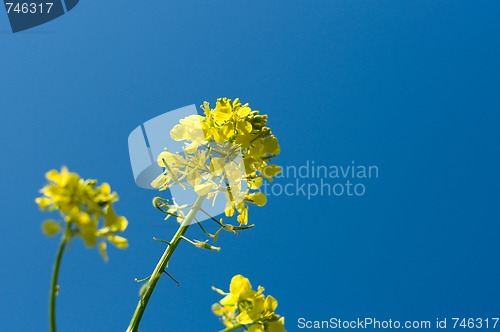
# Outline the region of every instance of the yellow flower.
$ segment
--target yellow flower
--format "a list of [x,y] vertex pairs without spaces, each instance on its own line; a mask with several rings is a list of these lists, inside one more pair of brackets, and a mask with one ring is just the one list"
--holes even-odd
[[248,279],[241,275],[237,275],[232,278],[230,286],[230,293],[224,293],[221,289],[213,288],[213,289],[225,296],[220,302],[220,303],[227,311],[234,312],[238,310],[239,314],[235,317],[239,324],[248,324],[256,320],[261,312],[264,310],[264,304],[265,300],[262,294],[263,288],[259,286],[258,291],[254,291]]
[[253,290],[249,280],[241,275],[236,275],[231,280],[229,294],[213,286],[212,289],[225,296],[220,302],[212,306],[212,310],[216,315],[221,317],[222,322],[227,326],[231,326],[242,325],[248,328],[248,331],[261,332],[285,332],[284,325],[284,318],[274,313],[278,304],[276,299],[270,295],[266,297],[262,294],[264,290],[260,285],[257,291]]
[[[64,219],[60,222],[49,220],[45,221],[42,227],[45,234],[49,236],[55,235],[65,227],[70,237],[77,236],[81,237],[87,247],[94,247],[100,240],[99,251],[103,258],[107,260],[105,239],[119,248],[126,248],[128,244],[126,239],[115,234],[123,231],[127,228],[128,222],[126,218],[115,214],[112,204],[118,200],[118,196],[106,182],[97,187],[96,180],[84,180],[76,173],[70,172],[66,167],[62,167],[60,172],[56,170],[52,170],[46,173],[48,184],[41,189],[43,196],[35,199],[42,211],[49,212],[58,210]],[[104,225],[98,226],[103,218]]]
[[203,103],[204,116],[198,115],[192,115],[180,120],[179,124],[175,125],[170,132],[171,137],[177,141],[184,141],[183,156],[165,151],[159,154],[158,159],[159,166],[164,168],[164,172],[151,183],[153,187],[164,190],[175,184],[180,184],[183,188],[190,187],[200,196],[207,195],[209,199],[217,197],[218,192],[224,191],[228,203],[225,210],[226,216],[233,216],[235,211],[238,210],[237,221],[243,225],[248,223],[248,209],[245,202],[252,203],[262,207],[266,202],[265,194],[252,192],[261,186],[264,178],[270,181],[282,170],[279,166],[269,163],[271,159],[280,153],[280,148],[278,140],[267,125],[267,117],[254,110],[247,104],[242,104],[240,99],[218,98],[213,109],[207,101]]
[[216,291],[220,294],[226,296],[219,302],[225,307],[234,312],[236,309],[240,299],[240,295],[245,294],[252,290],[252,287],[249,280],[241,275],[235,275],[231,280],[229,293],[226,293],[219,289],[214,287],[211,288]]

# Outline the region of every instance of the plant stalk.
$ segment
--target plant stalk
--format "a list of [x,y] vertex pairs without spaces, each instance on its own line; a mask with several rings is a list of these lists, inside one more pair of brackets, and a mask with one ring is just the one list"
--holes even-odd
[[50,290],[49,301],[49,326],[51,332],[56,332],[56,298],[58,294],[59,289],[58,282],[60,267],[65,247],[67,242],[69,238],[70,230],[70,223],[66,223],[66,225],[57,253],[55,262],[53,268]]
[[173,253],[179,244],[183,236],[186,232],[198,212],[201,208],[203,203],[207,196],[208,195],[199,196],[189,212],[183,221],[164,252],[156,266],[149,280],[142,291],[141,290],[140,298],[126,332],[138,332],[139,325],[148,303],[157,283],[168,263]]

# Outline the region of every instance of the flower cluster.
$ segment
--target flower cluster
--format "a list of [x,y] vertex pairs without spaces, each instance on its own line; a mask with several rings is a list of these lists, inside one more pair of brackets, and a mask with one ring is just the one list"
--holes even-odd
[[[106,240],[124,250],[128,245],[127,239],[115,234],[123,231],[127,228],[128,222],[126,218],[118,215],[114,212],[113,205],[118,199],[116,192],[111,192],[110,184],[104,183],[97,187],[97,180],[83,180],[78,174],[68,171],[67,167],[62,167],[61,171],[53,170],[46,173],[48,184],[41,189],[42,197],[36,198],[36,202],[44,212],[59,211],[63,219],[62,223],[51,219],[44,221],[42,228],[46,235],[53,236],[61,231],[64,223],[66,229],[64,236],[80,236],[88,248],[95,246],[99,239],[99,250],[104,260],[108,259],[106,251]],[[99,225],[102,218],[104,225]]]
[[241,275],[236,275],[231,280],[229,293],[226,293],[219,289],[211,287],[220,294],[225,296],[220,302],[213,305],[212,308],[213,312],[220,317],[227,329],[232,328],[231,330],[240,328],[244,328],[249,332],[285,332],[284,323],[284,317],[281,317],[275,313],[278,303],[276,299],[269,295],[266,298],[263,294],[264,289],[259,285],[257,291],[253,290],[249,280]]
[[265,195],[257,190],[262,184],[264,178],[270,181],[282,170],[279,166],[269,163],[271,159],[280,153],[280,147],[277,139],[267,125],[267,116],[251,109],[248,104],[242,104],[239,99],[231,100],[227,98],[219,98],[216,103],[215,108],[211,109],[209,103],[205,102],[202,106],[205,115],[191,115],[181,120],[170,132],[171,137],[177,141],[185,141],[182,155],[165,151],[159,154],[157,163],[166,170],[152,182],[152,186],[162,190],[166,189],[176,183],[184,187],[192,187],[200,196],[205,195],[210,199],[215,199],[219,193],[223,193],[226,198],[225,215],[231,217],[238,211],[237,221],[245,226],[248,222],[248,202],[260,206],[265,205],[267,200]]

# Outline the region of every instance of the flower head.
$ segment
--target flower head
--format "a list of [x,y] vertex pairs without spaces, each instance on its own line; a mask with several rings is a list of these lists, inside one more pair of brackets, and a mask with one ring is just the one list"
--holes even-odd
[[52,219],[44,221],[42,228],[46,235],[53,236],[62,230],[61,224],[66,225],[67,234],[72,237],[77,236],[81,237],[87,247],[94,247],[99,241],[99,251],[103,258],[107,261],[106,240],[121,249],[128,247],[127,239],[115,234],[123,231],[127,228],[128,222],[126,218],[115,213],[112,204],[118,200],[117,192],[112,192],[108,183],[102,183],[99,187],[96,180],[84,180],[76,173],[70,172],[66,167],[62,167],[60,171],[52,170],[46,173],[48,184],[39,191],[44,195],[35,199],[42,211],[47,212],[58,211],[62,217],[62,223]]
[[241,326],[249,327],[247,331],[261,332],[284,332],[284,318],[275,313],[278,303],[274,297],[270,296],[265,297],[263,293],[264,288],[259,286],[256,291],[253,290],[249,280],[241,275],[236,275],[231,279],[229,294],[217,288],[211,287],[216,291],[225,297],[212,306],[213,313],[221,317],[223,324],[227,326]]
[[170,134],[174,140],[186,142],[182,154],[175,154],[168,151],[161,152],[158,158],[158,165],[164,168],[164,172],[152,182],[152,186],[162,190],[166,189],[175,184],[192,187],[199,196],[205,195],[215,200],[220,192],[226,199],[225,215],[232,216],[238,211],[237,221],[244,225],[248,223],[248,204],[262,206],[266,204],[267,200],[264,194],[257,191],[265,179],[269,181],[282,170],[279,166],[270,163],[271,159],[280,153],[280,147],[277,139],[267,125],[267,116],[259,114],[259,111],[252,110],[248,104],[242,104],[239,99],[218,98],[213,110],[208,102],[203,103],[204,116],[192,115],[180,120],[180,123],[173,127]]

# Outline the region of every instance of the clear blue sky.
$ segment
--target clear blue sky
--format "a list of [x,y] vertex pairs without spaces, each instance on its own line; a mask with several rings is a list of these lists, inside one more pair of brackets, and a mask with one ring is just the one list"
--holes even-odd
[[351,318],[373,316],[382,319],[434,319],[438,317],[498,317],[500,289],[499,195],[500,177],[500,94],[500,3],[496,1],[263,1],[175,1],[147,2],[82,1],[75,9],[57,20],[23,33],[12,34],[3,8],[0,12],[0,91],[2,210],[0,297],[2,331],[44,332],[47,326],[47,302],[50,271],[58,240],[44,237],[39,229],[44,216],[33,203],[47,170],[65,165],[84,176],[108,181],[121,197],[115,209],[129,218],[129,250],[110,250],[110,262],[104,265],[96,251],[89,251],[77,240],[64,258],[58,307],[60,331],[124,331],[138,299],[139,286],[132,280],[149,275],[164,247],[151,237],[169,237],[175,230],[149,204],[155,193],[135,187],[128,159],[127,135],[139,124],[166,111],[223,96],[238,97],[266,113],[283,149],[277,162],[283,165],[302,165],[308,160],[325,165],[357,163],[378,165],[380,178],[367,182],[367,193],[361,197],[270,197],[267,206],[250,210],[256,228],[237,237],[225,233],[220,239],[221,253],[204,252],[185,245],[175,254],[170,271],[181,283],[181,288],[162,278],[141,326],[143,331],[215,331],[221,326],[209,308],[220,297],[209,289],[213,285],[226,288],[232,275],[241,273],[279,299],[278,312],[286,317],[288,331],[297,331],[297,319]]

